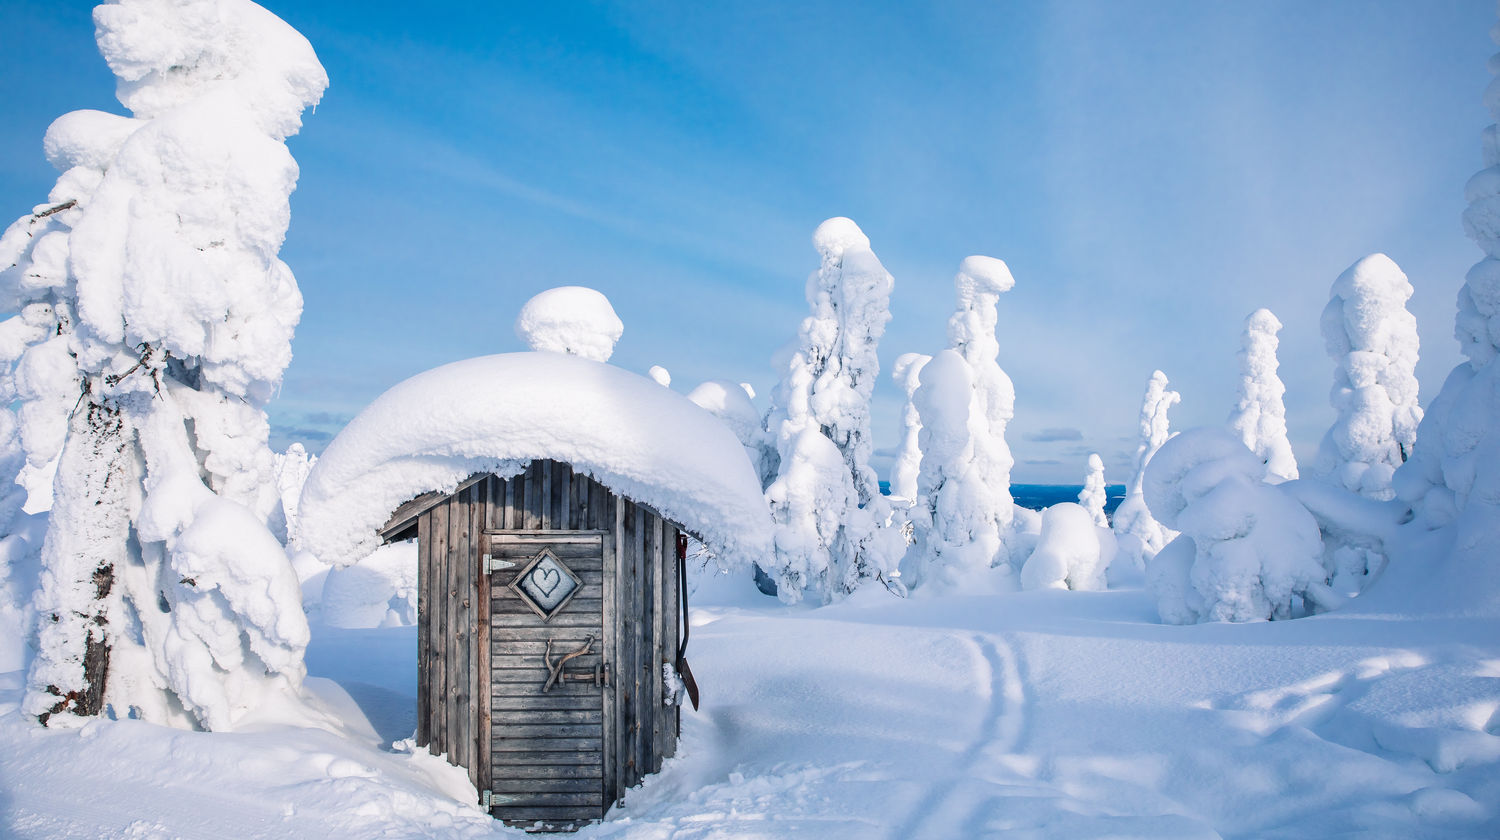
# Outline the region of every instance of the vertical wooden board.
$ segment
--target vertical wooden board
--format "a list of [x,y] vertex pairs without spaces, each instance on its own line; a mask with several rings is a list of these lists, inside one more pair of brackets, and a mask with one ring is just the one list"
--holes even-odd
[[542,494],[540,461],[532,461],[528,466],[525,476],[526,500],[524,521],[525,529],[530,530],[540,530],[543,526],[541,522]]
[[657,667],[657,639],[652,627],[657,609],[655,598],[660,590],[657,585],[657,571],[661,566],[661,518],[642,509],[640,513],[640,613],[636,617],[636,625],[640,640],[640,663],[636,671],[640,694],[640,742],[636,746],[636,763],[642,775],[655,771],[655,724],[660,697],[661,674]]
[[[675,526],[668,524],[665,533],[663,560],[664,564],[662,605],[664,646],[664,661],[675,666],[680,636],[679,622],[681,613],[680,607],[679,576],[677,546],[680,532]],[[680,725],[680,704],[684,699],[679,697],[679,703],[665,710],[664,731],[660,753],[663,758],[674,756]]]
[[635,526],[634,505],[624,498],[616,497],[620,556],[619,603],[620,611],[614,622],[620,633],[620,652],[617,670],[619,684],[615,694],[618,707],[617,759],[619,788],[622,792],[634,785],[633,712],[634,636],[629,627],[634,602],[635,576],[633,566]]
[[666,687],[663,675],[663,667],[672,660],[669,650],[669,640],[667,624],[671,605],[667,599],[668,581],[675,573],[675,565],[669,563],[669,558],[675,557],[675,548],[671,539],[674,530],[665,520],[659,520],[660,537],[653,576],[655,590],[652,629],[655,636],[653,642],[654,726],[652,744],[653,766],[659,770],[661,762],[666,754],[666,741],[671,730],[671,724],[668,717],[670,707],[666,705]]
[[[590,479],[589,489],[591,518],[589,527],[594,529],[617,529],[616,504],[614,498],[600,482]],[[617,538],[620,532],[613,530]]]
[[[608,664],[615,671],[604,696],[603,731],[603,776],[604,800],[607,806],[619,798],[617,766],[618,744],[618,707],[615,699],[618,694],[619,666],[620,659],[617,625],[619,591],[618,587],[619,571],[618,529],[613,529],[603,538],[602,587],[603,591],[601,625],[603,638],[601,646]],[[600,515],[596,509],[594,515]]]
[[428,625],[431,620],[432,601],[430,592],[432,579],[431,560],[431,512],[425,512],[418,517],[418,573],[417,684],[418,700],[416,741],[418,747],[426,747],[430,741],[430,713],[431,697],[429,665],[431,640]]
[[648,772],[657,772],[660,768],[660,748],[664,719],[662,664],[664,660],[663,603],[665,543],[665,521],[654,515],[648,517],[648,538],[647,555],[650,567],[649,584],[650,601],[648,634],[650,655],[646,675],[651,690],[647,694],[651,725],[648,741]]
[[474,696],[478,678],[474,657],[475,627],[474,614],[478,591],[475,575],[478,565],[477,539],[478,525],[484,512],[484,483],[477,483],[462,491],[466,512],[462,522],[463,534],[462,547],[455,559],[459,568],[459,604],[462,614],[459,623],[460,672],[459,719],[463,732],[463,744],[459,747],[460,761],[469,770],[469,781],[478,788],[478,763],[475,759],[478,742],[478,713],[475,709]]
[[431,734],[430,751],[434,756],[448,752],[446,721],[447,717],[447,694],[446,667],[448,656],[447,638],[449,603],[447,596],[449,503],[445,500],[431,509],[432,548],[430,554],[432,566],[432,604],[430,628],[432,634],[429,654],[431,698]]
[[[491,600],[491,577],[481,569],[477,569],[476,636],[474,663],[477,674],[475,701],[478,711],[478,743],[477,754],[478,778],[476,789],[493,789],[492,756],[492,707]],[[488,544],[481,544],[481,550],[488,551]],[[495,508],[492,504],[489,514],[493,518]],[[499,485],[498,481],[491,479],[492,484]],[[498,493],[490,496],[492,501]],[[484,542],[487,538],[479,537]]]
[[546,532],[555,527],[552,522],[552,510],[553,506],[552,491],[552,481],[553,463],[548,460],[538,460],[535,464],[540,475],[541,485],[541,496],[537,500],[540,504],[540,508],[537,512],[540,525],[536,526]]
[[451,764],[462,766],[466,737],[469,733],[463,712],[463,694],[467,686],[466,657],[468,642],[464,620],[463,553],[468,546],[467,529],[469,506],[467,502],[468,491],[466,490],[449,499],[448,608],[447,706],[448,757]]
[[524,508],[525,504],[525,469],[523,471],[507,479],[508,488],[507,492],[508,504],[507,523],[505,527],[511,530],[520,530],[525,528]]
[[563,530],[569,529],[571,510],[570,506],[572,469],[567,463],[559,461],[553,461],[553,482],[551,498],[552,509],[550,513],[550,520],[554,529]]
[[570,480],[569,523],[569,529],[580,530],[589,527],[586,523],[587,515],[587,486],[589,479],[585,474],[574,471]]

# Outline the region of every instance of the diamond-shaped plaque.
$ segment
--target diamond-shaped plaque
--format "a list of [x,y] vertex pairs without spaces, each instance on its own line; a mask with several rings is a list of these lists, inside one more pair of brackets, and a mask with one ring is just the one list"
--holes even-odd
[[550,549],[543,549],[537,556],[527,563],[509,586],[512,590],[545,621],[557,614],[577,592],[582,587],[582,580],[556,557]]

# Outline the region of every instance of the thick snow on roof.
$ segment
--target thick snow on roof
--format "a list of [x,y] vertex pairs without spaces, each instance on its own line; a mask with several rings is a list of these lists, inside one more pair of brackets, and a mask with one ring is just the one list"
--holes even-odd
[[563,286],[544,291],[531,298],[521,309],[515,325],[516,333],[534,350],[571,354],[602,362],[607,361],[623,332],[623,325],[605,295],[591,288],[576,286]]
[[467,476],[484,471],[512,476],[533,459],[549,458],[569,463],[621,495],[650,506],[696,535],[725,561],[764,559],[770,550],[770,519],[760,484],[739,441],[727,426],[680,394],[639,375],[603,363],[560,353],[525,352],[482,357],[449,364],[413,377],[391,388],[363,411],[332,441],[308,478],[300,503],[301,545],[327,563],[347,565],[369,553],[378,543],[376,531],[400,504],[426,491],[450,492]]

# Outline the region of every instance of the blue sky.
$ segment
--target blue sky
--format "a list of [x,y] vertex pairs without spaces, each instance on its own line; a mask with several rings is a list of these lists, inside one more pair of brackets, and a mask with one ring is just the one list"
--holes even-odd
[[[1125,480],[1145,380],[1160,367],[1183,395],[1173,427],[1223,423],[1233,401],[1244,316],[1265,305],[1283,321],[1281,361],[1293,444],[1305,462],[1333,418],[1327,401],[1333,373],[1316,326],[1333,278],[1362,255],[1384,250],[1411,276],[1423,345],[1419,374],[1425,403],[1459,358],[1451,333],[1454,295],[1479,251],[1461,234],[1462,185],[1477,168],[1494,3],[1484,0],[1397,2],[735,3],[492,3],[283,0],[263,4],[305,33],[319,53],[333,84],[291,147],[303,171],[283,257],[295,271],[307,303],[282,392],[270,409],[276,446],[298,438],[317,450],[351,415],[401,378],[450,360],[522,348],[510,325],[527,297],[553,285],[584,284],[606,292],[627,326],[613,362],[639,372],[660,363],[683,392],[708,377],[752,382],[765,398],[776,375],[769,361],[804,316],[803,281],[818,263],[809,236],[824,217],[855,218],[897,281],[881,361],[942,348],[957,263],[974,252],[1006,259],[1018,283],[1000,302],[1001,364],[1015,381],[1019,400],[1009,436],[1019,482],[1081,482],[1088,450],[1102,452],[1110,481]],[[40,155],[41,134],[56,115],[86,107],[119,111],[110,75],[93,47],[89,2],[8,0],[0,8],[0,88],[6,91],[0,135],[0,212],[15,217],[43,199],[55,176]],[[895,446],[901,396],[884,377],[875,407],[877,446]]]

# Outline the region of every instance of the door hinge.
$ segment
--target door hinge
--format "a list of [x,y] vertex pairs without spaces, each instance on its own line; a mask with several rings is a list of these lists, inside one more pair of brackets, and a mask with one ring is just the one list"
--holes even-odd
[[486,809],[505,805],[514,802],[517,797],[513,795],[497,794],[488,789],[481,792],[481,805]]
[[500,570],[515,567],[517,563],[507,560],[494,558],[491,554],[485,553],[482,557],[482,572],[485,574],[491,574]]

